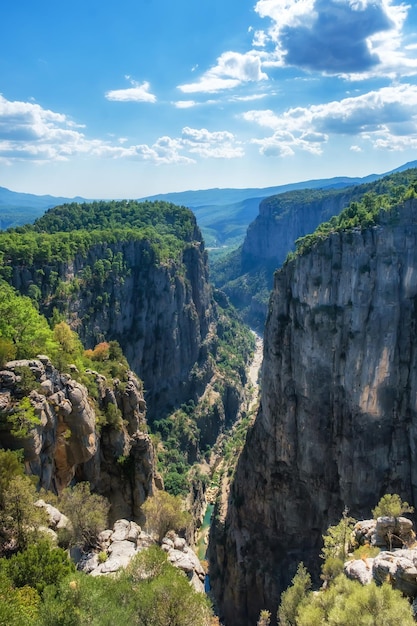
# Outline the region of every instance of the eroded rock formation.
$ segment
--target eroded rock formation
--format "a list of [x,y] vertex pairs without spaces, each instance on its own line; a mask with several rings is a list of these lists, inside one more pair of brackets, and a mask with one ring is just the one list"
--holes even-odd
[[[37,359],[9,362],[0,373],[1,441],[5,448],[19,448],[23,446],[27,473],[39,476],[39,487],[59,493],[73,481],[89,480],[92,488],[108,498],[112,504],[110,514],[112,521],[122,515],[131,519],[141,519],[140,507],[148,496],[163,485],[156,471],[155,453],[149,436],[145,431],[146,417],[146,407],[140,382],[131,371],[127,384],[121,388],[117,381],[108,381],[96,372],[90,371],[91,380],[97,385],[98,402],[104,410],[108,402],[115,402],[121,413],[121,419],[115,426],[105,425],[99,430],[95,410],[86,388],[68,375],[60,373],[44,355]],[[35,423],[30,423],[22,416],[22,425],[27,431],[25,437],[16,438],[11,431],[11,423],[15,423],[22,397],[28,397],[35,416]],[[21,391],[22,368],[31,371],[36,382],[36,389]]]
[[345,505],[355,518],[365,517],[385,492],[397,493],[412,504],[417,503],[417,473],[415,461],[417,438],[417,202],[413,199],[386,217],[385,223],[368,229],[334,233],[276,273],[264,338],[261,406],[239,461],[225,519],[213,527],[210,562],[211,581],[220,610],[228,626],[255,625],[260,609],[268,608],[275,617],[281,591],[287,586],[301,560],[315,573],[318,568],[321,538],[327,527],[339,520]]

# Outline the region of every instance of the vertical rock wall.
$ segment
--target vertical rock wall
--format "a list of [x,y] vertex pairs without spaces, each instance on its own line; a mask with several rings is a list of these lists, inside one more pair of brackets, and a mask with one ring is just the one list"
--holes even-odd
[[210,562],[211,580],[220,610],[228,626],[254,626],[260,609],[269,608],[275,617],[281,591],[288,585],[299,561],[303,560],[317,575],[322,535],[328,526],[338,521],[346,505],[353,517],[367,516],[384,492],[395,492],[414,505],[417,500],[417,201],[410,201],[382,225],[365,230],[336,233],[276,273],[264,339],[261,407],[238,464],[225,520],[213,527]]
[[[42,295],[40,310],[50,318],[55,307],[64,313],[86,347],[92,347],[101,341],[118,340],[134,372],[144,381],[149,411],[148,418],[153,419],[201,393],[210,377],[207,344],[210,340],[210,326],[215,317],[211,288],[208,281],[207,259],[200,233],[196,227],[195,240],[184,244],[183,256],[176,261],[160,261],[147,240],[94,245],[83,254],[77,254],[72,262],[46,266],[14,267],[12,283],[24,295],[33,283],[39,287]],[[120,267],[114,272],[110,261],[108,270],[103,270],[103,260],[118,258]],[[203,372],[207,368],[206,376],[196,376],[196,371]]]

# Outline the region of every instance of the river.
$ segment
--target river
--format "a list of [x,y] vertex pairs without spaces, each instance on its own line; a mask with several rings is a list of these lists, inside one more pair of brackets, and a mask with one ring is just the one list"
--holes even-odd
[[[254,410],[258,402],[259,396],[259,377],[263,354],[263,339],[260,334],[253,330],[252,331],[255,337],[255,349],[253,357],[248,369],[248,386],[251,387],[251,394],[247,409],[247,414]],[[195,549],[200,560],[204,560],[206,556],[211,519],[214,508],[214,503],[208,503],[199,534],[199,539]]]

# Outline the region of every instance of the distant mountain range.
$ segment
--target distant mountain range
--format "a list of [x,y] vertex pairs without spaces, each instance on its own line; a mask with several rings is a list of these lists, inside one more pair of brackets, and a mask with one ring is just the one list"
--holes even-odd
[[[238,245],[242,242],[248,226],[257,216],[260,201],[264,198],[289,191],[306,188],[340,188],[373,181],[391,173],[403,171],[412,167],[417,167],[417,160],[405,164],[394,170],[380,174],[374,174],[364,177],[338,177],[305,181],[271,187],[238,189],[230,188],[222,189],[218,188],[161,194],[139,198],[139,200],[162,200],[189,207],[194,212],[205,239],[207,247],[229,249]],[[68,198],[15,192],[0,186],[0,230],[33,222],[48,209],[61,204],[72,202],[90,202],[94,200],[80,197]]]

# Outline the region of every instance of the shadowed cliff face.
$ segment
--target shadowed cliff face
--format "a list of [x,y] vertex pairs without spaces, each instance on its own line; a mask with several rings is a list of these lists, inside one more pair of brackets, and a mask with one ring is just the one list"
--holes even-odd
[[[50,318],[55,307],[64,313],[72,327],[77,332],[86,347],[92,347],[101,341],[118,340],[134,372],[143,380],[149,409],[148,420],[168,412],[175,406],[201,393],[210,376],[199,375],[200,388],[196,383],[195,373],[207,366],[207,345],[210,325],[214,318],[212,292],[208,282],[208,272],[206,255],[199,231],[196,229],[195,240],[185,245],[180,259],[161,261],[147,241],[131,241],[105,245],[94,245],[83,254],[77,254],[72,262],[39,267],[35,265],[26,268],[14,267],[12,285],[25,294],[32,283],[39,287],[42,295],[40,310]],[[51,276],[55,271],[64,288],[52,284]]]
[[329,525],[338,521],[346,505],[353,517],[366,516],[385,492],[395,492],[414,505],[417,501],[417,467],[415,463],[417,440],[417,205],[415,200],[401,207],[395,220],[367,230],[336,233],[276,273],[265,332],[261,407],[240,459],[224,523],[214,528],[210,560],[213,587],[227,626],[254,625],[261,608],[269,608],[275,617],[281,591],[287,586],[301,560],[317,574],[321,537]]

